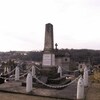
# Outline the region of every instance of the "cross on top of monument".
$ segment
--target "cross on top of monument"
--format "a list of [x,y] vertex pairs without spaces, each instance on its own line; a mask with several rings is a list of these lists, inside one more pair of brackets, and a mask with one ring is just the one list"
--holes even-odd
[[56,50],[58,45],[56,42],[55,45]]

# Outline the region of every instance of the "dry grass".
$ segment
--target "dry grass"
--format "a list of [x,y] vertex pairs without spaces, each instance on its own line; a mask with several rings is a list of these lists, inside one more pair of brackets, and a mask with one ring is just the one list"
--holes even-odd
[[86,100],[100,100],[100,83],[92,83],[92,84],[88,91],[87,95]]
[[90,85],[86,98],[86,100],[100,100],[100,71],[99,70],[95,70],[93,75],[90,76],[91,85]]
[[95,70],[93,75],[92,75],[90,79],[91,79],[92,82],[96,83],[100,83],[100,70]]

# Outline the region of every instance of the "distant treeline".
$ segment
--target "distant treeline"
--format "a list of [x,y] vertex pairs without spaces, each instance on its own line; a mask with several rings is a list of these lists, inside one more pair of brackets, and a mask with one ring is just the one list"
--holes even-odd
[[69,49],[71,60],[78,62],[87,62],[85,63],[89,62],[93,65],[98,64],[100,64],[100,50],[94,50],[82,49],[78,50],[74,49],[71,49],[70,51]]
[[[60,49],[58,50],[60,54],[64,54],[68,53],[70,57],[71,61],[78,62],[89,62],[94,65],[95,64],[100,64],[100,50],[96,50],[82,49]],[[26,60],[31,61],[29,60],[34,61],[41,61],[42,60],[42,56],[43,52],[41,51],[36,51],[26,52],[28,53],[24,52],[26,53],[23,52],[19,53],[21,52],[13,51],[15,52],[4,53],[0,53],[0,57],[4,59],[9,59],[7,58],[11,59],[15,59]]]

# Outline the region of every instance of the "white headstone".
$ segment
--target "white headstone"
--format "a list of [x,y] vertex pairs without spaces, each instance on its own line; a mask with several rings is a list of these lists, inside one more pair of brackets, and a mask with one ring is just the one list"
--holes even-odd
[[85,66],[84,70],[83,79],[85,88],[86,87],[88,86],[88,70],[87,66]]
[[16,81],[19,80],[19,68],[20,67],[16,66],[15,71],[15,79]]
[[84,99],[84,86],[83,79],[84,78],[80,77],[77,84],[77,99],[79,100],[83,99],[82,100]]
[[59,65],[58,70],[57,72],[60,73],[60,77],[62,77],[62,69]]
[[32,77],[31,73],[28,73],[26,80],[26,91],[27,93],[32,91]]
[[32,66],[32,76],[35,76],[36,75],[36,71],[34,66]]

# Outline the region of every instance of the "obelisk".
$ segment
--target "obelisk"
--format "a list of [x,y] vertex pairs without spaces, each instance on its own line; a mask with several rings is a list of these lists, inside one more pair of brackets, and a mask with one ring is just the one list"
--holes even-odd
[[42,66],[48,68],[56,66],[55,65],[55,60],[54,47],[53,34],[53,25],[50,23],[49,23],[45,25],[45,37],[44,46],[43,57],[42,62]]
[[53,37],[53,25],[49,23],[45,25],[45,39],[44,44],[45,42],[44,47],[44,52],[52,52],[54,48]]

